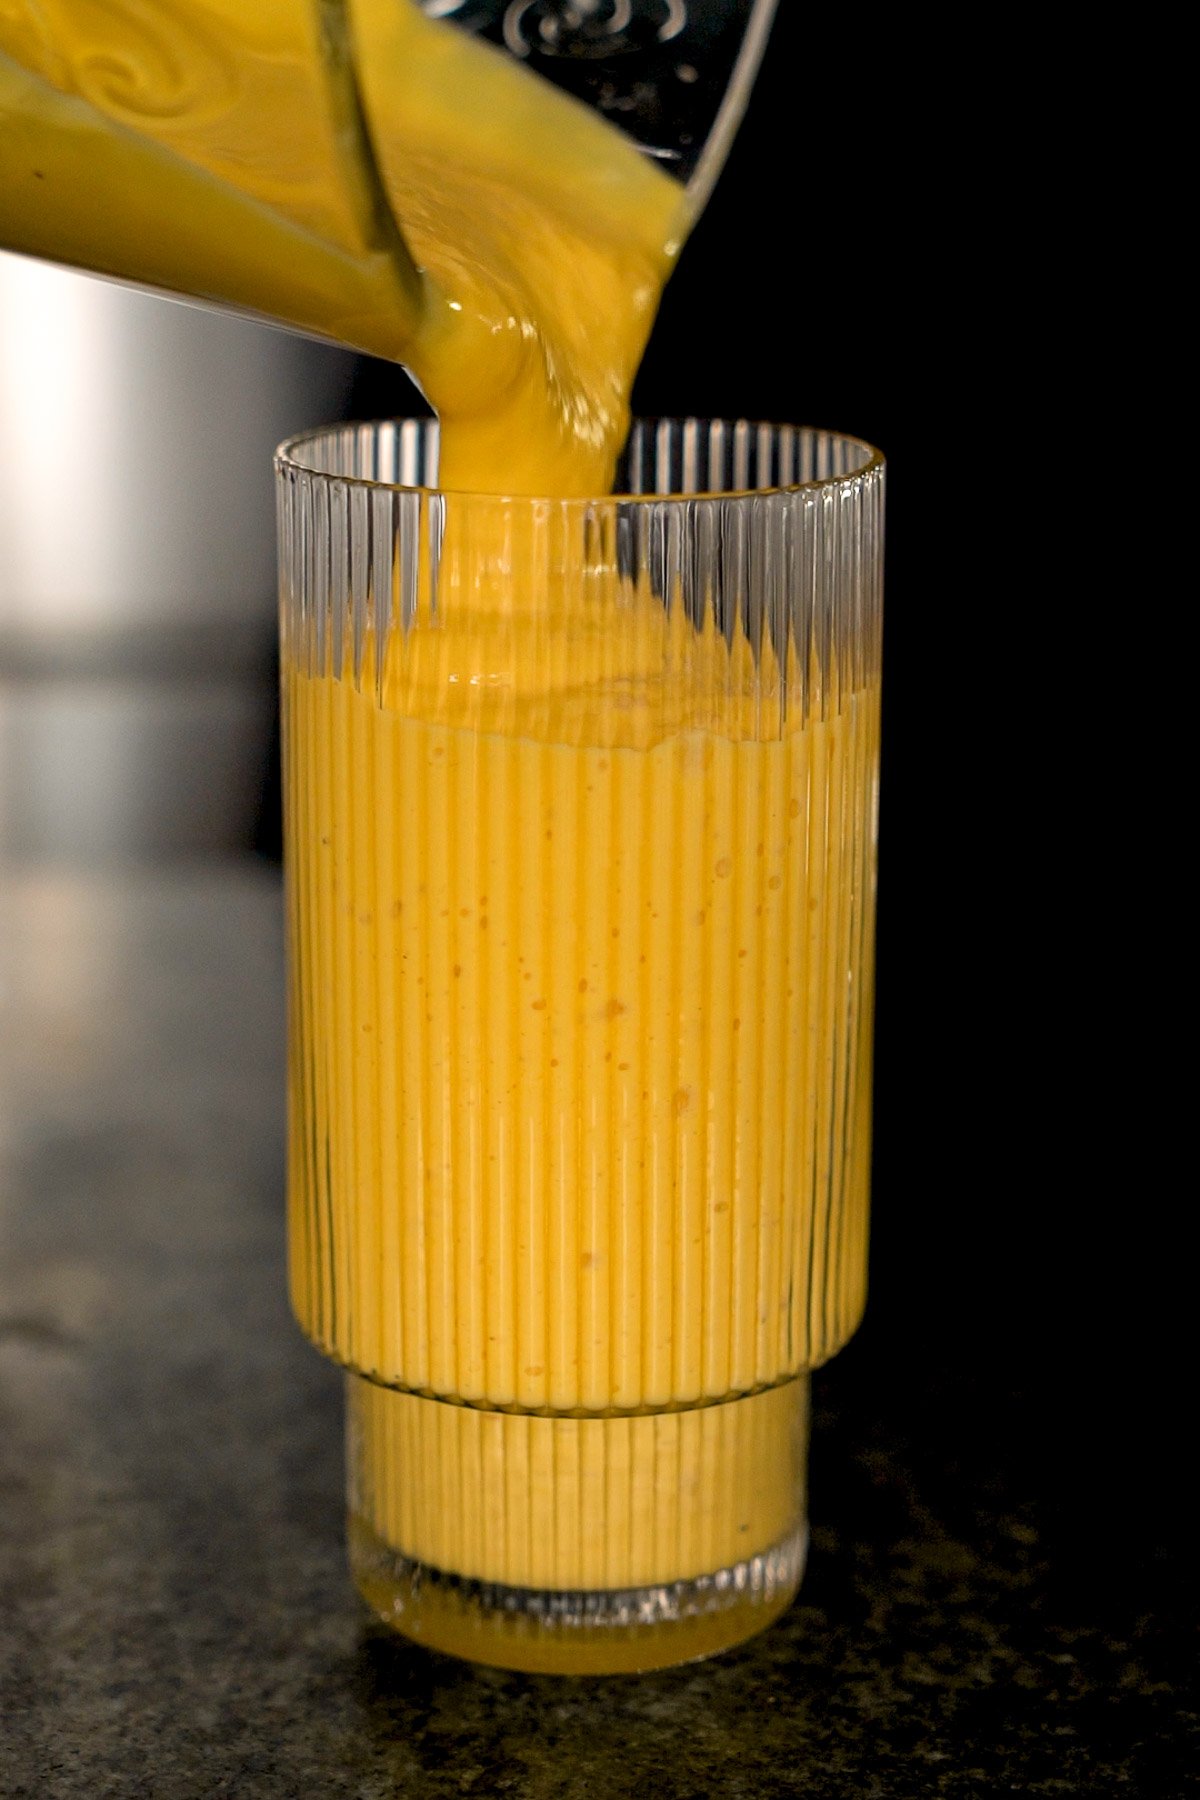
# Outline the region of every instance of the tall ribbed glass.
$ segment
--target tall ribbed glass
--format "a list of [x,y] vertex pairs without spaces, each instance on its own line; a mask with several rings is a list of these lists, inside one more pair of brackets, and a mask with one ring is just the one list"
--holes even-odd
[[613,498],[553,500],[437,492],[437,427],[425,421],[340,428],[293,441],[278,456],[290,999],[290,1259],[293,1306],[312,1342],[349,1370],[349,1511],[353,1573],[369,1603],[398,1629],[433,1646],[509,1667],[595,1671],[673,1663],[743,1639],[784,1609],[804,1567],[808,1372],[844,1344],[863,1312],[866,1267],[883,494],[883,460],[859,441],[793,428],[665,420],[635,426]]

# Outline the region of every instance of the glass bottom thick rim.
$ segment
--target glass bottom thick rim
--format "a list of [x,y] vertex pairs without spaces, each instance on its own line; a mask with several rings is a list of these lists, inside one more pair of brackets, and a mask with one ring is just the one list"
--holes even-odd
[[618,1589],[538,1590],[464,1577],[423,1564],[390,1548],[360,1516],[350,1513],[348,1527],[351,1566],[356,1585],[371,1610],[389,1627],[425,1647],[482,1663],[532,1672],[573,1674],[639,1672],[704,1658],[744,1641],[774,1621],[794,1599],[807,1561],[808,1531],[805,1524],[768,1549],[730,1567],[669,1583]]

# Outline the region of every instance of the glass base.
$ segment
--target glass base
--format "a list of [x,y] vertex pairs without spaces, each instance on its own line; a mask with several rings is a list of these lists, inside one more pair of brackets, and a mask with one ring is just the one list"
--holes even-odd
[[606,1590],[538,1590],[461,1577],[419,1563],[391,1549],[367,1524],[352,1515],[349,1522],[350,1561],[355,1583],[369,1606],[387,1625],[426,1647],[488,1665],[534,1673],[591,1674],[643,1672],[703,1658],[741,1643],[773,1622],[788,1606],[799,1588],[806,1560],[807,1532],[802,1528],[777,1545],[728,1569],[662,1585]]
[[800,1581],[807,1542],[805,1492],[809,1383],[805,1377],[747,1396],[667,1413],[580,1417],[500,1413],[412,1395],[350,1375],[347,1388],[348,1507],[353,1574],[368,1603],[387,1623],[420,1643],[474,1660],[524,1670],[588,1673],[649,1669],[704,1656],[737,1643],[767,1625],[787,1606]]

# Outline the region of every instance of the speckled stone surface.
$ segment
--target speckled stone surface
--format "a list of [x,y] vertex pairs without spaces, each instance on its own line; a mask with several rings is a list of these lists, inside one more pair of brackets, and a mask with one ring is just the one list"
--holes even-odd
[[143,1796],[175,1800],[302,1796],[511,1796],[540,1800],[727,1795],[739,1800],[910,1800],[923,1795],[1184,1796],[1197,1779],[1192,1599],[1180,1554],[1191,1510],[1145,1490],[1135,1518],[1105,1485],[1106,1447],[1088,1452],[1096,1411],[1079,1423],[1035,1395],[1033,1374],[954,1351],[897,1353],[897,1316],[884,1301],[854,1344],[817,1378],[812,1473],[813,1553],[799,1603],[761,1639],[709,1663],[641,1678],[559,1681],[478,1670],[411,1649],[368,1620],[346,1578],[342,1546],[341,1384],[290,1323],[283,1285],[282,1006],[280,902],[272,875],[232,868],[204,873],[0,876],[0,1792],[9,1800]]

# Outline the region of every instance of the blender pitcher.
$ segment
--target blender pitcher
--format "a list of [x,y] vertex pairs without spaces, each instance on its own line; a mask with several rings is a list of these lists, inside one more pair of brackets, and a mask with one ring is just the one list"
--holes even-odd
[[[169,292],[247,311],[370,354],[402,361],[430,303],[428,266],[418,271],[380,171],[380,147],[410,97],[438,78],[439,48],[451,26],[478,39],[477,58],[523,66],[585,106],[680,181],[680,238],[708,196],[745,104],[776,0],[530,0],[349,0],[333,5],[272,0],[248,13],[238,0],[173,0],[155,24],[126,9],[80,9],[66,0],[15,0],[0,13],[0,246]],[[451,163],[457,150],[448,140],[436,150]]]

